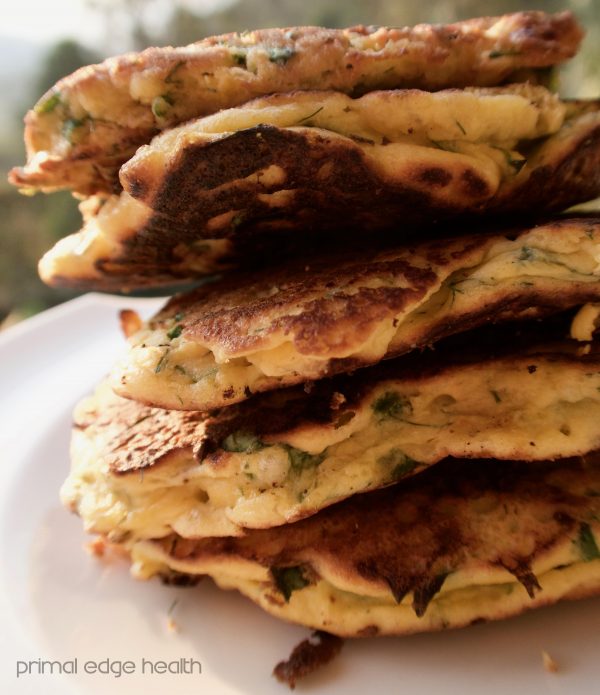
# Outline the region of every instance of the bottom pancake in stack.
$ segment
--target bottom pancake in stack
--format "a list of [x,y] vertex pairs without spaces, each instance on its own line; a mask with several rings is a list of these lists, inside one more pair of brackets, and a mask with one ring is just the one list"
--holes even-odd
[[132,551],[134,566],[153,573],[165,567],[182,573],[211,575],[222,588],[237,589],[275,616],[345,637],[402,634],[464,626],[474,622],[503,618],[569,598],[580,598],[600,593],[600,453],[585,457],[539,462],[449,459],[395,486],[351,498],[298,523],[248,533],[247,537],[191,540],[172,534],[162,539],[136,544]]
[[480,328],[439,342],[434,351],[410,354],[352,374],[316,382],[308,392],[300,386],[267,393],[209,414],[153,408],[116,396],[105,383],[76,410],[72,471],[62,490],[63,501],[83,518],[87,529],[123,546],[132,555],[134,575],[145,578],[155,575],[174,580],[209,574],[223,588],[235,588],[278,617],[342,636],[409,633],[467,625],[474,621],[500,618],[563,599],[600,593],[600,349],[591,341],[584,345],[565,338],[572,312],[540,321]]

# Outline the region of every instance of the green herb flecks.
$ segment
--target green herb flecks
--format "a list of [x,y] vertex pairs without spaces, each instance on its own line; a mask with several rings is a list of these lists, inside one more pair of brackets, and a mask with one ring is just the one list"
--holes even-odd
[[599,549],[594,535],[588,523],[581,523],[579,533],[577,540],[577,543],[583,560],[587,562],[593,560],[600,559],[600,549]]
[[235,47],[230,50],[231,57],[236,65],[245,69],[247,66],[247,53],[246,49],[239,47]]
[[270,62],[280,65],[283,65],[287,63],[287,61],[295,55],[294,49],[287,47],[276,47],[268,49],[268,57]]
[[397,481],[413,472],[419,464],[419,462],[406,455],[404,452],[397,448],[392,448],[388,453],[378,459],[377,463],[383,466],[387,469],[391,469],[391,480]]
[[453,306],[456,298],[456,294],[464,294],[464,290],[459,288],[459,286],[464,280],[457,280],[449,283],[448,287],[450,291],[451,295],[450,300],[450,306]]
[[296,475],[300,475],[303,471],[316,468],[322,463],[326,456],[326,452],[322,452],[319,454],[311,454],[307,452],[288,445],[285,445],[290,465],[290,471]]
[[92,119],[88,116],[81,118],[72,118],[66,119],[63,123],[61,132],[63,136],[69,143],[73,143],[78,130],[80,128],[88,121]]
[[164,94],[154,98],[152,101],[151,108],[153,115],[157,118],[164,118],[167,114],[169,110],[174,104],[174,100],[172,96],[168,94]]
[[451,152],[455,152],[455,150],[448,142],[444,141],[444,142],[431,139],[430,140],[430,141],[434,147],[441,150]]
[[309,115],[299,120],[298,123],[303,123],[309,120],[322,111],[324,107],[322,106]]
[[502,153],[508,165],[512,168],[515,175],[519,173],[526,164],[528,160],[524,157],[515,158],[515,153],[509,150],[499,147],[491,146]]
[[310,584],[309,580],[305,576],[302,568],[297,566],[295,567],[280,568],[272,567],[270,570],[277,588],[284,597],[288,603],[293,592],[304,588]]
[[516,159],[511,156],[506,158],[509,165],[513,168],[515,174],[518,174],[527,163],[527,159],[525,158]]
[[263,449],[265,446],[256,435],[253,434],[246,431],[239,430],[230,434],[221,441],[221,448],[227,452],[242,453],[254,453]]
[[183,312],[177,312],[174,317],[174,321],[177,323],[181,322],[183,319],[185,315],[185,313]]
[[171,340],[178,338],[182,333],[183,329],[183,325],[179,323],[172,328],[172,329],[167,332],[167,337]]
[[43,115],[48,114],[54,111],[62,102],[61,96],[60,92],[55,92],[46,99],[42,101],[37,103],[34,107],[34,112],[38,115]]
[[175,65],[169,72],[165,78],[164,82],[167,84],[182,84],[182,80],[175,79],[176,72],[177,73],[181,67],[185,64],[185,60],[179,60]]
[[157,364],[155,368],[155,374],[159,374],[165,367],[167,363],[168,359],[169,349],[167,348],[162,355]]
[[410,400],[406,397],[395,391],[389,391],[378,397],[371,406],[375,414],[383,419],[384,418],[403,419],[402,416],[412,414],[413,410]]
[[497,391],[493,390],[490,390],[490,392],[493,398],[496,403],[500,403],[502,399],[501,398]]
[[521,250],[517,260],[522,261],[530,261],[534,260],[535,256],[534,250],[529,247],[525,246],[521,248]]

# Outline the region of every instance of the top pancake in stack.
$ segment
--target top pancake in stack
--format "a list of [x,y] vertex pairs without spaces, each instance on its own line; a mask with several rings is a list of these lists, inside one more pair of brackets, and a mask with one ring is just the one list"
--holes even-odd
[[411,28],[356,28],[333,30],[313,27],[265,30],[212,37],[182,48],[156,48],[107,60],[99,65],[82,68],[50,89],[26,116],[27,167],[13,171],[13,183],[49,190],[65,187],[86,195],[118,189],[117,173],[120,166],[157,133],[185,121],[244,103],[260,95],[310,89],[333,90],[356,96],[377,89],[409,88],[436,90],[452,87],[491,86],[537,76],[545,70],[575,55],[584,33],[569,12],[549,16],[541,12],[525,12],[501,17],[476,19],[446,26],[421,25]]

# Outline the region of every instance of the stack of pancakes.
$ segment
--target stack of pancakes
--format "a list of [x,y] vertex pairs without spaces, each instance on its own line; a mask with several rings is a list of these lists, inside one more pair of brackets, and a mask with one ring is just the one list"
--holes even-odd
[[506,616],[558,600],[600,593],[600,387],[600,349],[593,339],[600,313],[600,216],[551,214],[600,195],[600,101],[566,101],[550,90],[553,68],[576,53],[583,33],[571,15],[528,12],[449,25],[393,29],[376,28],[268,30],[210,38],[183,48],[151,49],[79,70],[49,91],[26,117],[27,165],[10,174],[17,185],[47,191],[67,187],[83,198],[83,230],[60,241],[40,262],[41,275],[50,284],[98,289],[151,287],[219,275],[174,298],[144,325],[132,311],[121,314],[130,347],[104,383],[75,410],[71,472],[61,492],[64,503],[83,518],[86,529],[128,549],[136,576],[182,580],[208,574],[224,588],[236,588],[276,616],[342,636],[395,634],[438,629]]

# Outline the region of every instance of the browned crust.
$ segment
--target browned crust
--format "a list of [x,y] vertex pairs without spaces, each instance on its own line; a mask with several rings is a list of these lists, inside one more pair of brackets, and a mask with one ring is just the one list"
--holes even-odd
[[[519,174],[504,181],[493,196],[475,170],[460,166],[432,169],[420,164],[400,181],[390,182],[375,173],[355,143],[319,133],[260,126],[183,149],[158,179],[137,156],[122,169],[123,182],[132,194],[148,199],[147,221],[123,231],[113,254],[98,260],[92,273],[85,263],[79,276],[75,265],[72,276],[43,276],[48,284],[86,289],[128,289],[182,283],[200,275],[234,268],[263,267],[275,264],[286,257],[306,254],[316,248],[329,249],[377,242],[375,237],[406,242],[415,236],[430,237],[432,223],[444,224],[456,217],[455,228],[460,230],[468,218],[545,214],[600,196],[600,102],[569,102],[570,120],[560,133],[529,145],[524,151],[529,161]],[[286,172],[285,181],[267,186],[260,177],[246,177],[274,164]],[[198,246],[213,240],[225,241],[225,249],[202,252],[202,266],[198,266]],[[274,209],[263,195],[283,193],[290,197]],[[450,185],[453,196],[438,195]],[[221,218],[221,226],[215,226],[214,220]]]
[[315,631],[312,636],[312,641],[306,638],[295,647],[287,660],[279,662],[273,670],[273,674],[278,681],[287,685],[293,690],[298,680],[302,679],[329,663],[339,654],[343,645],[343,640],[336,636],[322,631]]
[[[340,227],[361,234],[394,227],[399,239],[416,226],[465,215],[506,214],[531,210],[548,213],[600,196],[600,130],[597,113],[575,115],[560,132],[524,147],[529,161],[519,174],[503,181],[497,191],[492,191],[476,168],[458,162],[434,169],[419,162],[410,171],[404,161],[401,176],[385,176],[376,170],[362,149],[352,140],[310,128],[295,130],[263,125],[184,145],[158,178],[142,152],[122,167],[121,178],[125,191],[147,204],[153,215],[152,223],[143,230],[145,244],[165,246],[164,227],[182,243],[201,238],[238,238],[248,235],[279,233],[282,238],[317,228],[324,238]],[[279,167],[284,174],[278,181],[264,184],[260,173],[270,167]],[[286,194],[274,207],[271,202],[273,194]],[[594,101],[596,113],[600,104]]]
[[421,617],[449,573],[469,566],[481,569],[503,567],[522,583],[532,598],[538,594],[539,586],[531,568],[535,561],[569,538],[575,542],[600,512],[600,453],[553,462],[507,462],[488,460],[475,465],[466,460],[448,459],[390,488],[354,496],[307,519],[273,529],[248,531],[243,538],[188,540],[174,536],[154,541],[175,559],[192,563],[239,558],[270,568],[304,567],[313,572],[318,565],[351,582],[366,582],[380,588],[388,588],[397,601],[412,593],[414,613]]
[[204,442],[204,423],[206,416],[196,411],[176,412],[144,406],[115,396],[111,398],[99,401],[94,398],[85,398],[74,411],[74,427],[79,430],[92,430],[97,438],[102,441],[103,456],[112,470],[119,473],[127,473],[158,465],[182,450],[189,451],[192,456],[197,455]]
[[[489,86],[504,83],[524,70],[550,67],[575,55],[584,33],[570,12],[549,15],[542,12],[521,12],[501,17],[486,17],[445,25],[420,25],[410,28],[355,27],[343,30],[308,27],[256,31],[251,38],[263,56],[255,73],[241,67],[235,51],[248,49],[248,34],[230,34],[206,39],[186,48],[152,48],[81,69],[59,81],[37,104],[60,92],[68,117],[72,102],[95,93],[98,104],[90,122],[80,127],[79,138],[64,154],[56,154],[46,144],[58,135],[41,115],[32,110],[27,113],[25,136],[30,164],[12,171],[9,179],[16,185],[47,188],[68,186],[83,194],[115,191],[117,168],[158,131],[189,119],[243,103],[259,95],[296,89],[333,89],[356,95],[373,89],[407,87],[430,89],[468,86]],[[142,104],[128,93],[133,76],[146,72],[166,80],[177,69],[177,80],[171,80],[170,90],[194,95],[159,119],[153,116],[150,104]],[[219,89],[219,77],[225,73],[237,83],[235,89]],[[50,156],[38,169],[30,163],[37,151],[47,151]],[[268,60],[272,50],[293,52],[286,61]],[[376,50],[360,48],[361,41],[372,36]],[[114,112],[106,111],[106,105],[115,102]],[[53,128],[60,130],[60,120]]]
[[[304,229],[319,228],[324,235],[341,226],[350,229],[374,230],[389,227],[391,220],[402,219],[402,227],[408,227],[455,215],[484,202],[490,195],[486,184],[473,168],[446,172],[459,189],[456,199],[449,203],[442,203],[434,187],[423,188],[428,171],[418,166],[400,182],[385,180],[374,171],[360,147],[351,141],[311,130],[297,131],[266,125],[260,125],[210,141],[188,146],[173,159],[163,180],[150,182],[151,172],[144,171],[144,161],[131,160],[120,170],[123,188],[134,197],[144,199],[154,184],[158,185],[153,197],[145,201],[158,219],[183,241],[210,236],[225,238],[245,234],[278,230],[280,234],[301,233]],[[283,182],[271,185],[263,184],[259,172],[271,166],[278,166],[285,172]],[[286,191],[289,198],[274,209],[263,195]],[[236,210],[234,221],[215,229],[211,221]]]
[[242,431],[263,440],[274,441],[286,433],[317,425],[325,427],[348,420],[380,384],[387,381],[430,377],[459,369],[470,364],[489,364],[491,368],[496,360],[509,360],[511,368],[524,370],[541,358],[566,365],[583,363],[590,369],[600,369],[599,347],[595,342],[589,355],[577,356],[577,342],[561,340],[568,331],[571,316],[564,314],[547,321],[504,326],[490,326],[442,341],[435,349],[411,354],[356,373],[318,381],[307,387],[297,387],[258,395],[249,401],[204,414],[193,411],[172,411],[149,407],[111,394],[108,398],[86,398],[74,412],[74,426],[96,440],[102,456],[114,474],[121,475],[155,467],[168,462],[171,456],[183,452],[217,468],[220,460],[222,442],[229,434]]
[[[370,334],[374,326],[417,303],[448,269],[467,268],[485,247],[504,238],[516,239],[525,229],[514,228],[501,234],[480,233],[453,239],[436,240],[380,252],[366,260],[364,255],[355,252],[315,258],[307,265],[302,261],[279,266],[268,272],[240,273],[188,293],[174,296],[150,323],[151,327],[170,326],[178,314],[185,339],[212,347],[225,347],[230,355],[270,347],[270,335],[282,332],[299,353],[326,356],[333,349],[354,347]],[[540,289],[528,286],[499,293],[474,315],[459,317],[460,325],[447,322],[433,324],[422,340],[421,347],[442,336],[496,319],[545,314],[589,301],[598,301],[600,290],[598,283],[573,283],[569,291],[551,292],[542,284]],[[556,220],[545,225],[555,235],[567,234],[569,228],[598,230],[600,217],[583,216]],[[337,359],[324,363],[323,375],[348,369],[349,364]],[[411,349],[412,345],[398,345],[392,356]]]

